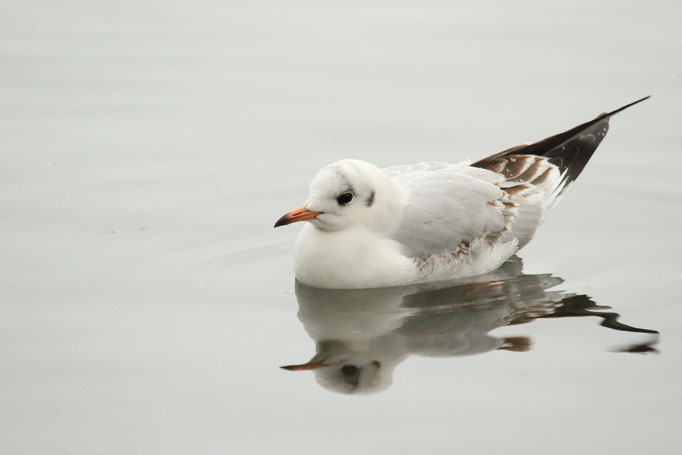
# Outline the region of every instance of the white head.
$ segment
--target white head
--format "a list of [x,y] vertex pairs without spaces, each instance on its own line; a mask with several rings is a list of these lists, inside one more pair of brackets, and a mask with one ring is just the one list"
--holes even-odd
[[357,160],[343,160],[326,166],[319,171],[310,184],[308,200],[304,206],[286,214],[277,221],[275,227],[299,221],[310,221],[316,228],[326,231],[335,231],[359,225],[378,231],[390,230],[394,216],[404,204],[404,198],[387,175],[379,168],[369,163]]

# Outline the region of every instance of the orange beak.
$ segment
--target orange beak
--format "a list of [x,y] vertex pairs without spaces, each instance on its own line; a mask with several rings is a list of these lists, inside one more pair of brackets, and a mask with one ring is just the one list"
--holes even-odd
[[302,206],[285,214],[275,223],[274,228],[300,221],[305,221],[314,219],[321,214],[325,213],[323,212],[311,211],[306,208],[306,206]]
[[322,362],[316,361],[314,362],[312,361],[304,364],[295,365],[281,366],[280,368],[291,371],[303,371],[312,370],[326,365]]

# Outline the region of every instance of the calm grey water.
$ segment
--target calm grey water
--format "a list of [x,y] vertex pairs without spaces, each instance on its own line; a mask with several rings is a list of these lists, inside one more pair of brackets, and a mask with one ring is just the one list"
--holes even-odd
[[[682,408],[681,207],[682,5],[679,1],[488,2],[128,1],[8,1],[0,7],[0,230],[0,454],[350,453],[680,453]],[[610,133],[587,168],[520,257],[494,276],[443,290],[410,289],[334,294],[294,286],[291,258],[298,227],[272,230],[276,218],[305,201],[308,182],[320,166],[341,158],[359,158],[384,166],[427,160],[455,161],[485,156],[521,142],[545,138],[650,93],[654,97],[613,119]],[[322,355],[338,360],[335,369],[291,372],[278,366],[303,364]],[[660,335],[619,330],[611,313],[627,326],[660,331]]]

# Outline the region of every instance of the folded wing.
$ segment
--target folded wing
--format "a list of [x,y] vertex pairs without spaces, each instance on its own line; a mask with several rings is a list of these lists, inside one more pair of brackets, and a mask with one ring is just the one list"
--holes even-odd
[[608,131],[608,121],[611,116],[648,98],[647,97],[564,132],[535,143],[517,146],[471,164],[421,163],[414,165],[388,168],[384,171],[408,192],[408,204],[394,238],[404,244],[412,256],[421,257],[466,248],[470,242],[482,238],[493,244],[517,240],[519,249],[530,241],[548,209],[558,202],[560,196],[570,183],[576,180]]
[[505,192],[496,184],[501,178],[498,174],[484,169],[473,168],[467,165],[439,163],[421,163],[410,166],[399,166],[384,170],[397,181],[409,194],[407,207],[394,238],[406,246],[411,256],[420,257],[453,249],[482,236],[489,236],[491,241],[503,233],[505,228],[511,221],[511,214],[504,202]]

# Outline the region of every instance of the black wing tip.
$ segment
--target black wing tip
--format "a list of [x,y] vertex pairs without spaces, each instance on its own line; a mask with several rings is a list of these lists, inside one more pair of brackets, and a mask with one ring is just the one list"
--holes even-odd
[[622,108],[620,109],[624,109],[626,108],[634,105],[644,101],[652,97],[652,95],[649,95],[642,98],[630,103]]
[[640,99],[633,102],[626,106],[623,107],[626,108],[633,105],[637,104],[648,99],[652,97],[654,95],[648,95]]
[[633,106],[642,102],[652,97],[652,95],[647,95],[649,96],[644,97],[619,108],[615,110],[601,115],[594,120],[594,122],[604,119],[606,119]]
[[[548,156],[551,151],[559,147],[573,137],[596,125],[601,124],[608,129],[608,126],[610,117],[618,113],[650,98],[653,95],[649,95],[610,112],[605,113],[598,116],[592,120],[579,125],[564,132],[525,146],[517,146],[487,157],[472,164],[472,166],[479,167],[485,167],[495,160],[513,154],[526,154],[540,156]],[[589,153],[588,159],[597,147],[605,135],[605,131]]]

